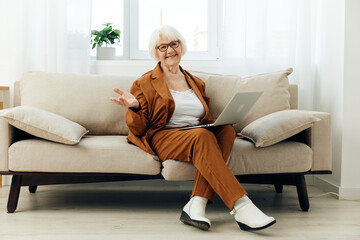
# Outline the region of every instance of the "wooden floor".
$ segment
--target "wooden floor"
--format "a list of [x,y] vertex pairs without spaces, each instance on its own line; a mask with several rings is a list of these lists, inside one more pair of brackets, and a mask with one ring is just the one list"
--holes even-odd
[[273,187],[269,185],[244,185],[252,200],[266,213],[276,218],[277,223],[268,229],[256,232],[247,232],[241,231],[225,206],[218,198],[215,204],[207,206],[207,217],[211,219],[212,225],[209,231],[205,232],[183,224],[178,220],[182,209],[186,203],[191,192],[191,182],[185,182],[181,186],[177,183],[171,184],[160,180],[143,181],[128,183],[124,182],[46,186],[40,186],[36,194],[30,194],[26,187],[22,188],[18,207],[16,212],[10,215],[6,211],[7,198],[9,187],[0,188],[0,240],[23,239],[49,240],[56,239],[158,239],[174,240],[179,239],[248,239],[312,239],[360,239],[360,201],[338,200],[330,195],[326,195],[315,187],[309,186],[310,208],[309,212],[302,212],[299,206],[295,187],[285,186],[282,194],[276,193]]

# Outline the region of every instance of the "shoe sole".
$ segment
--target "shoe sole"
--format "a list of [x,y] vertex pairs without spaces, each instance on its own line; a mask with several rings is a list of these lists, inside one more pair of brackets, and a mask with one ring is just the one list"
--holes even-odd
[[261,227],[256,228],[252,228],[249,226],[245,224],[238,222],[237,222],[241,230],[246,231],[255,231],[264,229],[269,227],[276,223],[276,220],[273,221],[266,225]]
[[210,227],[210,226],[207,222],[203,221],[194,220],[190,218],[190,217],[186,212],[182,211],[180,219],[180,221],[184,223],[185,224],[193,226],[202,230],[207,231]]

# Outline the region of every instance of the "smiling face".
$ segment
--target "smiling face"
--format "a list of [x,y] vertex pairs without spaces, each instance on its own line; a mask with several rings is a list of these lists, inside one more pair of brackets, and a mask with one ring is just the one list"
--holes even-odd
[[174,48],[168,46],[167,50],[165,52],[161,52],[157,47],[163,44],[168,44],[172,42],[168,37],[161,35],[160,34],[160,39],[156,47],[156,53],[159,60],[164,67],[177,67],[179,64],[181,60],[182,54],[182,46],[181,42],[180,42],[178,47]]

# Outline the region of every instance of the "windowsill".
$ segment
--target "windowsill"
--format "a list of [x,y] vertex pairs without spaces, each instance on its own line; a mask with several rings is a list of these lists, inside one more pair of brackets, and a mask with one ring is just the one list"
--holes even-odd
[[[157,65],[156,61],[152,60],[91,60],[90,66],[92,74],[98,74],[121,75],[136,75],[140,76],[146,72],[151,70]],[[215,60],[202,61],[186,60],[182,60],[180,64],[184,69],[188,70],[192,70],[208,72],[216,72],[216,70],[219,66],[219,61]]]
[[[147,60],[148,59],[136,59],[132,60],[126,59],[105,60],[96,60],[96,58],[91,57],[91,62],[107,63],[114,64],[141,64],[156,63],[156,61],[151,59]],[[185,62],[204,63],[215,63],[219,61],[219,59],[213,60],[194,60],[182,59],[181,62]]]
[[157,63],[153,60],[120,60],[114,59],[116,60],[101,60],[91,59],[91,64],[109,65],[130,65],[134,64],[145,65],[153,63]]
[[[93,66],[95,65],[102,66],[154,66],[158,63],[154,60],[91,60],[91,65]],[[185,66],[212,66],[216,66],[219,64],[219,60],[181,60],[180,66]]]
[[3,91],[1,90],[8,91],[9,89],[9,88],[8,84],[6,84],[0,83],[0,90]]

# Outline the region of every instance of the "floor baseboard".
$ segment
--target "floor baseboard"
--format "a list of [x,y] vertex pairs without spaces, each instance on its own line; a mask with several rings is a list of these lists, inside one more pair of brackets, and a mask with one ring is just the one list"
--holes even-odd
[[360,187],[340,187],[340,199],[349,200],[360,200]]
[[326,192],[333,192],[339,195],[340,196],[336,197],[337,199],[342,200],[360,200],[360,187],[348,187],[338,186],[326,180],[316,176],[314,176],[314,186]]
[[[326,180],[316,176],[314,176],[313,179],[314,186],[320,189],[325,192],[333,192],[337,194],[339,194],[340,190],[339,192],[340,187]],[[335,197],[338,199],[339,199],[339,197]]]
[[313,186],[314,184],[314,176],[312,175],[305,175],[306,185],[309,186]]
[[11,183],[11,176],[9,175],[5,175],[1,176],[2,178],[2,186],[9,186]]

